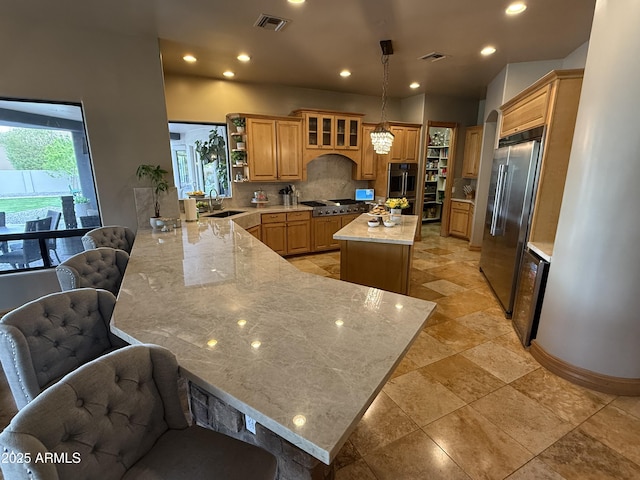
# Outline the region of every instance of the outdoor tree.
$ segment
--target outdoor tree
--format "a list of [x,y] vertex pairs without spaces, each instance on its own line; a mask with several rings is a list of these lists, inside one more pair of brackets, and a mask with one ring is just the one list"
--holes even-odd
[[77,176],[77,166],[71,138],[69,132],[43,129],[27,128],[13,128],[8,131],[0,133],[0,142],[5,148],[9,162],[17,170],[48,170],[58,172],[60,176],[66,175],[72,178]]

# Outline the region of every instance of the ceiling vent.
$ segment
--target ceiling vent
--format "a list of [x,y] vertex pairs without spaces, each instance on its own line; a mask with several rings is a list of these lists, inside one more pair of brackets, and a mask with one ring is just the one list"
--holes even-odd
[[419,57],[419,59],[424,60],[428,60],[432,62],[435,62],[449,57],[448,56],[442,53],[436,52],[432,52],[428,54],[421,57]]
[[290,21],[283,18],[277,17],[271,15],[261,14],[257,20],[254,24],[254,26],[268,30],[275,31],[279,31],[283,29]]

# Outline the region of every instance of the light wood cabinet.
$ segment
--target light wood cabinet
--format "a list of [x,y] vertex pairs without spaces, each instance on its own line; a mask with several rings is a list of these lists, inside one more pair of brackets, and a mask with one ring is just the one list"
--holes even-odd
[[451,200],[451,210],[449,224],[449,234],[455,236],[467,239],[469,238],[469,226],[471,222],[469,218],[471,210],[471,204],[467,202],[463,202],[454,200]]
[[481,153],[482,142],[483,126],[479,125],[466,128],[464,154],[462,174],[463,178],[477,178]]
[[311,251],[311,220],[310,212],[304,211],[287,213],[286,212],[262,214],[261,218],[262,226],[261,231],[262,241],[273,250],[283,256],[304,253]]
[[306,211],[302,211],[300,212],[293,212],[287,213],[287,221],[286,226],[287,238],[286,253],[289,255],[311,252],[311,229],[310,212]]
[[358,213],[354,214],[340,215],[341,221],[341,227],[344,227],[350,223],[361,215],[362,214]]
[[312,234],[313,234],[312,249],[314,251],[321,251],[337,249],[339,248],[339,241],[333,239],[333,235],[342,228],[342,221],[341,216],[332,216],[328,217],[313,217]]
[[412,126],[403,126],[390,124],[390,130],[393,135],[394,133],[394,139],[389,156],[391,162],[418,162],[418,158],[419,136],[420,128]]
[[292,117],[274,117],[243,114],[232,114],[230,119],[238,116],[246,118],[246,124],[247,176],[250,181],[286,181],[302,179],[302,123],[300,119]]
[[360,162],[353,165],[353,178],[356,180],[374,180],[377,176],[377,171],[376,171],[379,155],[375,153],[370,135],[375,128],[375,124],[362,124],[362,157]]
[[528,241],[537,243],[553,245],[556,233],[569,161],[582,84],[583,69],[552,71],[501,107],[503,114],[500,132],[500,138],[537,126],[545,125],[545,129],[537,190],[535,196],[532,220]]
[[259,240],[261,240],[261,226],[259,225],[257,225],[246,229],[246,231],[252,235]]

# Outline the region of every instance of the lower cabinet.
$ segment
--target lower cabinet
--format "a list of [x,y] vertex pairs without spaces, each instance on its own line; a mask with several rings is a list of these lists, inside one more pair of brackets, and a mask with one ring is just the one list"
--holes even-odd
[[473,217],[473,203],[451,200],[451,206],[449,228],[449,234],[455,236],[467,239],[469,239]]
[[299,212],[262,214],[261,219],[262,225],[261,240],[274,251],[281,255],[290,255],[311,252],[311,229],[310,212],[306,211]]
[[312,247],[313,251],[321,251],[339,249],[339,241],[333,239],[333,235],[342,228],[342,220],[341,216],[332,216],[328,217],[313,217],[313,238]]
[[257,225],[246,229],[246,231],[252,235],[259,240],[261,240],[261,226],[259,225]]

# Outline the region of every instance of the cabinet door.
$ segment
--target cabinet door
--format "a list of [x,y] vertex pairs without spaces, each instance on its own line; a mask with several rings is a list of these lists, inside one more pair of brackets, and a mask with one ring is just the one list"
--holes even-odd
[[376,178],[376,173],[378,157],[373,148],[370,135],[376,126],[371,125],[367,125],[362,127],[362,155],[360,163],[355,165],[356,170],[356,174],[354,175],[354,179],[359,180],[372,180]]
[[267,119],[258,119],[248,118],[246,123],[247,133],[247,144],[249,177],[251,181],[268,181],[277,179],[276,135],[275,121]]
[[404,161],[409,162],[418,162],[419,133],[420,130],[416,128],[406,128],[404,135]]
[[503,112],[500,131],[500,138],[519,132],[544,125],[546,123],[551,89],[551,85],[547,85],[531,93],[507,108]]
[[343,227],[350,223],[354,220],[360,216],[360,214],[348,214],[346,215],[342,215],[341,218],[341,227]]
[[313,250],[315,251],[335,249],[339,248],[339,242],[333,239],[333,235],[342,227],[341,219],[340,216],[332,216],[334,217],[318,218],[314,218],[313,222]]
[[301,123],[296,121],[289,121],[277,120],[276,125],[277,178],[284,180],[302,180],[302,159],[301,136]]
[[269,246],[272,250],[281,255],[285,255],[287,252],[286,237],[286,223],[268,223],[266,224],[262,224],[262,242]]
[[259,240],[261,240],[261,226],[259,225],[252,227],[246,229],[246,231],[252,235]]
[[335,119],[335,132],[336,130],[334,145],[335,149],[356,150],[360,148],[360,119],[356,118],[336,116]]
[[391,149],[389,154],[391,162],[400,162],[404,161],[405,155],[405,127],[391,126],[390,130],[394,137]]
[[467,128],[466,134],[462,176],[466,178],[477,178],[481,151],[483,126],[480,125]]
[[296,221],[287,223],[287,254],[293,254],[306,253],[311,250],[311,234],[310,221]]
[[451,210],[449,226],[449,234],[466,238],[467,238],[469,203],[464,202],[451,201]]

